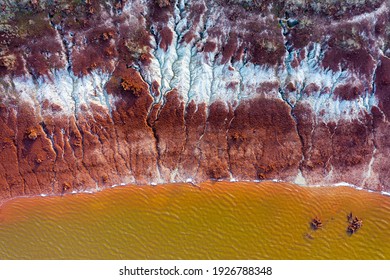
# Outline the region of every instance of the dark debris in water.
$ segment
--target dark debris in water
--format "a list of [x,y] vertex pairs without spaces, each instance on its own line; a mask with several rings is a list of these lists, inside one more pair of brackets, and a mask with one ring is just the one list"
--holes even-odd
[[323,224],[321,220],[322,219],[320,219],[317,217],[315,217],[315,219],[314,217],[310,223],[310,225],[313,230],[318,230],[316,229],[322,228]]
[[362,226],[363,221],[356,216],[354,218],[352,212],[350,212],[347,216],[347,220],[349,224],[348,224],[346,232],[350,235],[354,234],[357,230],[361,228]]

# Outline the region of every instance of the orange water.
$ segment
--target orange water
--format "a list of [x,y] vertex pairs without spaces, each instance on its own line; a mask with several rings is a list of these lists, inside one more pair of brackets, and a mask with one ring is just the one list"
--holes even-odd
[[[346,187],[302,187],[281,183],[236,183],[208,182],[196,187],[185,184],[176,184],[157,186],[132,186],[115,188],[92,194],[82,194],[53,197],[22,198],[10,201],[0,207],[0,259],[7,259],[390,259],[390,197]],[[356,234],[349,236],[346,232],[346,215],[351,211],[363,220],[363,226]],[[320,217],[325,225],[317,231],[310,229],[309,223],[314,216]]]

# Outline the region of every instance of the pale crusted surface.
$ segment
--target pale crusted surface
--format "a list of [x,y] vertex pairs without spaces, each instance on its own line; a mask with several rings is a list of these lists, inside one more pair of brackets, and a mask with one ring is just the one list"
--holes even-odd
[[46,193],[59,193],[126,183],[157,183],[208,179],[241,180],[273,179],[304,182],[308,184],[332,184],[342,181],[378,190],[388,190],[390,185],[388,171],[388,115],[390,31],[388,2],[379,1],[172,1],[92,1],[27,1],[15,3],[3,0],[0,27],[0,126],[4,132],[1,136],[0,192],[2,197]]

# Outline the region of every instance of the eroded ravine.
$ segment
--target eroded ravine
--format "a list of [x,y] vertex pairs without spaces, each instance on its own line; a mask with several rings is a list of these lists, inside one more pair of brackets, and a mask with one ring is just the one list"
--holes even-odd
[[390,92],[389,6],[386,1],[369,1],[363,5],[354,1],[295,3],[288,1],[233,1],[206,0],[185,1],[61,1],[55,5],[50,1],[24,1],[4,4],[0,27],[0,199],[43,194],[61,194],[103,188],[123,183],[144,184],[215,180],[279,180],[304,183],[309,185],[347,183],[378,191],[389,191],[390,182],[389,137],[388,117],[390,106],[387,96]]

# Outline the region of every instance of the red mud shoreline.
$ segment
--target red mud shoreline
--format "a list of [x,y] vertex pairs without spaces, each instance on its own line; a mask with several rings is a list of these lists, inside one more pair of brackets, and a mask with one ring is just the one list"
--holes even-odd
[[[333,124],[319,124],[307,140],[299,131],[287,105],[280,100],[257,99],[241,103],[235,110],[217,102],[210,105],[206,118],[206,106],[189,105],[184,115],[183,102],[173,93],[161,110],[158,121],[152,122],[147,112],[152,100],[148,92],[144,92],[136,99],[124,97],[118,102],[116,110],[110,115],[99,107],[82,111],[77,120],[73,117],[58,117],[46,115],[43,119],[33,114],[32,108],[26,105],[0,107],[0,122],[2,151],[0,155],[0,197],[5,199],[17,196],[48,194],[58,194],[83,191],[88,186],[108,187],[123,181],[136,184],[161,183],[190,180],[201,182],[209,179],[224,180],[274,180],[294,182],[300,169],[307,185],[331,185],[341,181],[378,191],[388,191],[386,186],[389,179],[384,156],[386,149],[380,150],[378,141],[387,141],[385,136],[389,131],[386,123],[382,123],[383,129],[375,129],[375,135],[370,132],[372,119],[367,115],[367,125],[360,121],[355,123],[340,121],[333,132],[328,128]],[[301,151],[310,150],[302,162]],[[374,141],[377,140],[375,156],[372,151]],[[310,143],[310,147],[305,148],[301,141]]]
[[208,180],[237,181],[276,180],[286,182],[302,181],[307,185],[331,185],[342,182],[383,193],[390,192],[390,98],[390,35],[388,31],[390,7],[387,2],[367,1],[363,4],[340,1],[314,7],[308,3],[293,5],[288,1],[243,1],[195,0],[185,5],[180,1],[123,1],[57,1],[55,6],[51,1],[7,1],[0,19],[6,23],[0,30],[0,96],[0,200],[44,194],[55,195],[87,191],[91,187],[104,189],[122,182],[136,185]]
[[5,205],[10,202],[14,200],[31,198],[36,199],[48,197],[60,197],[72,195],[86,195],[91,194],[91,195],[106,191],[107,190],[115,188],[130,188],[134,187],[138,188],[149,187],[155,187],[159,186],[168,187],[171,185],[181,185],[201,189],[203,184],[209,185],[222,183],[223,184],[257,184],[261,186],[263,184],[281,184],[292,185],[301,188],[309,188],[307,189],[316,188],[327,188],[346,187],[361,191],[364,191],[372,193],[377,193],[386,196],[390,196],[390,192],[385,192],[383,191],[379,192],[342,182],[331,185],[308,185],[296,184],[288,182],[278,181],[273,180],[269,181],[268,180],[258,181],[225,181],[219,180],[209,181],[211,180],[199,183],[179,182],[163,184],[144,185],[124,184],[115,185],[108,187],[97,189],[86,189],[82,191],[78,192],[75,191],[70,193],[56,194],[43,194],[28,196],[21,196],[0,200],[0,210]]

